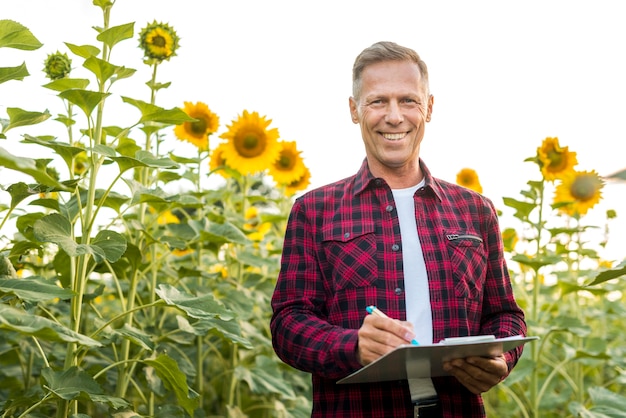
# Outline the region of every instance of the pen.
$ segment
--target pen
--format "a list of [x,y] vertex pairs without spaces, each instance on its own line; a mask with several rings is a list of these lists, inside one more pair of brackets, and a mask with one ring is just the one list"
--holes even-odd
[[[389,318],[387,315],[374,306],[366,306],[366,311],[370,314],[376,315],[385,318]],[[415,345],[419,345],[418,341],[415,339],[411,339],[411,344]]]

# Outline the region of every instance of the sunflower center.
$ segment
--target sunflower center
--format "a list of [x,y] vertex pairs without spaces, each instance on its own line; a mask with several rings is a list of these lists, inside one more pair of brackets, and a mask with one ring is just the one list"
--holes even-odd
[[198,120],[190,123],[191,132],[195,135],[196,135],[200,136],[205,134],[207,130],[207,122],[205,119],[199,118]]
[[281,155],[277,163],[278,168],[282,169],[287,170],[291,169],[293,166],[293,159],[288,156],[285,155]]
[[554,151],[550,152],[548,156],[549,160],[549,166],[553,171],[561,169],[565,166],[566,162],[566,160],[562,157],[564,157],[564,153],[553,150]]
[[245,132],[235,140],[235,146],[237,150],[240,155],[246,158],[251,158],[256,157],[262,154],[265,148],[266,144],[265,138],[261,132],[253,131]]
[[165,38],[163,36],[159,35],[156,35],[152,37],[151,42],[154,45],[162,48],[166,46],[167,42]]
[[591,177],[586,176],[582,176],[576,178],[572,184],[571,189],[571,193],[574,198],[579,201],[586,201],[592,199],[595,195],[598,189],[598,185],[596,181]]

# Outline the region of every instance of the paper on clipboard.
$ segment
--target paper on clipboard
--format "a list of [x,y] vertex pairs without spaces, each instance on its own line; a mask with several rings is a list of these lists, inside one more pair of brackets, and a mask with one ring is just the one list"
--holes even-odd
[[345,384],[401,380],[409,378],[422,378],[449,375],[443,369],[443,363],[449,360],[474,356],[492,357],[511,350],[530,341],[539,339],[534,336],[529,337],[515,336],[496,339],[479,336],[455,338],[448,341],[429,345],[402,345],[371,363],[337,382],[339,384]]

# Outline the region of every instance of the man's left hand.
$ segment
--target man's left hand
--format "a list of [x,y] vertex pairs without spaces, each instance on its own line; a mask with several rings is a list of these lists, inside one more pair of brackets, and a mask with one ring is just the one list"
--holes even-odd
[[501,355],[493,358],[475,357],[469,357],[462,359],[455,359],[444,363],[443,367],[445,371],[456,377],[468,390],[477,395],[487,391],[500,382],[508,374],[508,367],[504,355]]

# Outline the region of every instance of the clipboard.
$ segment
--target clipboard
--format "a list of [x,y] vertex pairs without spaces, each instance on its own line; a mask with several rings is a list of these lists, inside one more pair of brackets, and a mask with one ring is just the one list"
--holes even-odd
[[442,376],[450,375],[443,370],[443,362],[458,358],[463,358],[471,356],[492,357],[502,354],[528,342],[540,339],[535,336],[528,337],[518,336],[499,338],[492,336],[469,336],[471,337],[448,338],[436,344],[424,345],[402,345],[364,367],[337,381],[337,384],[346,384],[376,382]]

